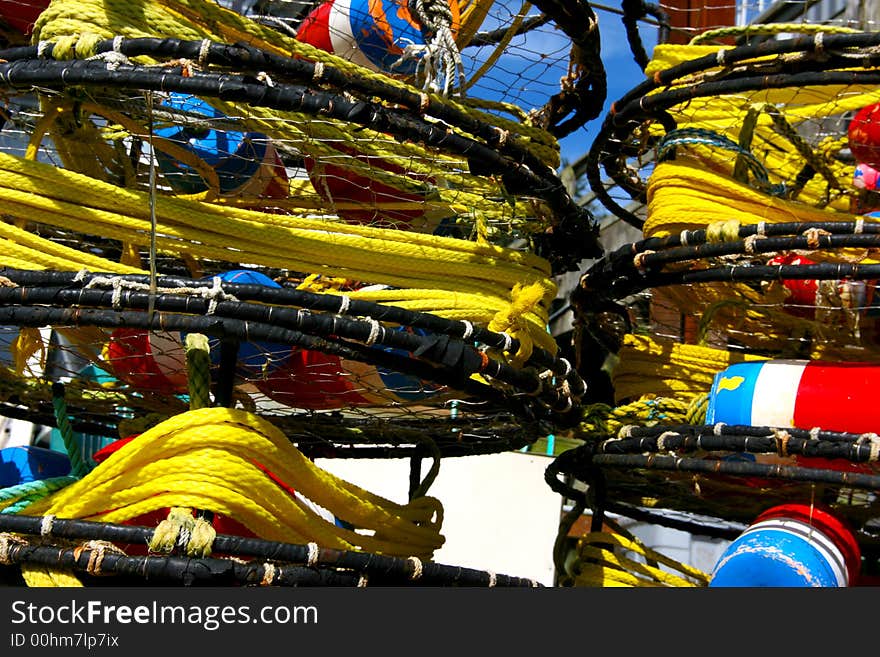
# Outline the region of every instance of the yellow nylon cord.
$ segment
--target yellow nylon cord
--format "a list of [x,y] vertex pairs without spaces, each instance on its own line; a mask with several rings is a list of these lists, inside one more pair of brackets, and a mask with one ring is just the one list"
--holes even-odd
[[[182,413],[152,427],[109,457],[81,480],[25,508],[24,514],[53,514],[59,517],[100,519],[110,522],[126,520],[147,512],[171,506],[198,508],[217,512],[235,519],[266,539],[299,542],[310,539],[328,547],[365,550],[403,556],[429,558],[444,541],[439,531],[442,520],[442,506],[436,498],[420,497],[402,506],[321,470],[297,450],[277,428],[265,420],[247,412],[228,408],[203,408]],[[365,535],[333,525],[282,490],[257,466],[257,462],[293,487],[306,498],[369,533]]]
[[[331,275],[418,290],[442,290],[421,295],[448,302],[433,309],[437,314],[458,309],[457,300],[462,298],[464,307],[495,308],[499,326],[553,351],[553,342],[544,335],[549,304],[557,292],[546,261],[531,254],[463,240],[319,220],[299,219],[175,198],[156,198],[159,249],[166,253],[195,255],[220,260],[238,260],[302,271],[322,270]],[[72,231],[99,234],[145,248],[150,241],[147,193],[119,188],[66,170],[0,153],[0,211]],[[8,226],[0,226],[0,236],[11,236],[16,242],[0,243],[0,249],[19,260],[32,259],[43,267],[64,270],[90,269],[132,274],[140,270],[56,245],[34,234]],[[24,250],[18,242],[28,244],[39,252]],[[385,297],[393,304],[394,294],[386,291]]]
[[[590,532],[579,539],[577,547],[577,563],[572,566],[574,586],[590,587],[702,587],[708,584],[710,576],[700,570],[677,561],[650,548],[633,536],[628,538],[613,532]],[[620,556],[621,551],[657,564],[646,563],[631,557]],[[666,566],[665,571],[660,565]]]
[[[831,212],[802,203],[779,198],[762,192],[728,177],[705,169],[696,162],[684,159],[680,161],[659,163],[651,174],[648,185],[648,216],[643,230],[646,236],[660,237],[698,228],[704,228],[722,218],[726,221],[737,221],[745,225],[755,225],[762,221],[769,223],[798,222],[854,221],[860,217],[844,212]],[[875,222],[876,218],[864,217],[865,222]],[[814,255],[821,258],[821,253],[817,250]],[[867,260],[875,263],[875,257]]]
[[695,396],[706,393],[710,389],[715,374],[733,363],[766,360],[766,357],[702,346],[683,344],[671,340],[659,339],[643,335],[627,334],[619,354],[619,362],[611,375],[617,402],[651,394],[676,398],[688,401]]

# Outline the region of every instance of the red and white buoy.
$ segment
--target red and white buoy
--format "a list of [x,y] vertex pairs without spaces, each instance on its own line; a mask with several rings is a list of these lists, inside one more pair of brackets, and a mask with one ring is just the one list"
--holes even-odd
[[[405,0],[330,0],[321,4],[310,12],[302,22],[297,33],[298,40],[339,56],[368,69],[392,74],[411,75],[416,69],[421,47],[427,43],[427,33],[420,23],[413,18]],[[450,29],[453,34],[458,30],[460,18],[458,2],[447,2],[451,21]],[[403,58],[409,45],[412,56]]]
[[130,328],[119,328],[112,332],[106,348],[106,358],[113,375],[137,390],[155,392],[167,395],[181,394],[187,392],[187,368],[185,351],[178,333]]
[[774,359],[773,360],[736,363],[715,374],[710,393],[706,420],[708,424],[722,423],[736,425],[810,429],[817,427],[829,431],[859,433],[880,432],[880,417],[876,391],[880,385],[880,363]]

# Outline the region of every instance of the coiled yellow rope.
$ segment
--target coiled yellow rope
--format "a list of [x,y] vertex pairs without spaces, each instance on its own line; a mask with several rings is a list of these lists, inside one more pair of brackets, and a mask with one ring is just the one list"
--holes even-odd
[[617,531],[590,532],[580,538],[577,545],[575,561],[569,565],[573,586],[580,587],[701,587],[709,585],[710,576],[701,570],[675,560],[645,545],[641,540],[629,533],[623,534],[619,526]]
[[690,401],[694,397],[706,393],[711,387],[715,373],[724,369],[733,363],[766,360],[766,357],[709,347],[679,343],[672,340],[654,338],[646,335],[627,334],[619,354],[619,361],[611,375],[617,401],[633,400],[648,394]]
[[[557,292],[546,261],[531,254],[484,243],[314,219],[305,219],[161,196],[156,199],[157,243],[161,253],[225,261],[239,261],[304,272],[321,271],[327,275],[386,285],[391,288],[367,293],[350,292],[348,296],[430,310],[438,315],[489,324],[522,340],[526,351],[533,344],[555,353],[555,343],[546,331],[548,307]],[[121,188],[66,170],[0,153],[0,210],[8,215],[88,235],[97,234],[147,249],[150,239],[149,199],[147,193]],[[0,255],[9,255],[24,264],[29,257],[41,268],[137,273],[142,270],[76,251],[9,224],[0,224]]]
[[[697,162],[686,159],[659,163],[648,180],[648,214],[644,228],[645,236],[657,237],[677,234],[684,230],[704,228],[722,219],[726,222],[736,221],[743,225],[755,225],[759,223],[853,221],[860,217],[844,212],[833,212],[796,201],[791,201],[767,194],[725,175],[708,170]],[[821,252],[817,250],[809,257],[821,258]],[[877,218],[863,217],[865,222],[876,222]]]
[[[324,62],[357,76],[380,79],[384,82],[420,92],[403,81],[365,69],[340,57],[299,41],[211,2],[203,0],[161,0],[154,2],[127,2],[120,0],[53,0],[36,22],[33,32],[33,42],[54,42],[58,51],[55,58],[91,56],[98,41],[119,36],[127,38],[160,37],[194,40],[206,39],[231,43],[242,42],[285,56],[300,56],[310,60]],[[535,148],[535,153],[553,167],[559,165],[559,146],[549,134],[533,126],[515,123],[499,117],[491,118],[500,129],[519,134]],[[472,34],[491,3],[480,2],[464,14],[466,32]],[[454,104],[459,109],[483,118],[488,118],[459,100],[451,100],[432,93],[434,101]],[[386,151],[395,152],[397,146],[392,139],[385,146]],[[241,111],[230,115],[248,115]]]
[[[668,109],[678,128],[701,128],[722,134],[736,141],[751,107],[764,104],[780,108],[789,124],[795,128],[803,123],[855,111],[880,100],[880,92],[872,85],[824,85],[762,89],[694,98]],[[782,169],[793,179],[798,170],[793,157],[794,147],[774,133],[772,117],[765,115],[758,118],[753,152],[760,154],[771,171]],[[657,44],[645,72],[649,79],[655,78],[661,72],[688,61],[717,54],[721,62],[724,58],[718,53],[729,50],[730,46],[692,44],[688,45]],[[815,33],[852,31],[845,28],[806,24],[790,25],[786,24],[728,29],[775,33],[781,31]],[[693,75],[683,77],[670,85],[654,90],[652,94],[660,93],[669,88],[693,85],[711,78],[723,69],[723,63]],[[738,62],[737,66],[745,68],[751,64],[768,62],[772,58],[764,56]],[[714,160],[712,164],[727,168],[730,159],[722,157]],[[858,60],[854,60],[854,69],[860,69]],[[833,158],[827,158],[828,164],[834,164]],[[711,37],[712,33],[697,38]],[[805,195],[811,196],[808,188]]]
[[[203,408],[182,413],[151,428],[115,452],[81,480],[25,508],[21,513],[120,522],[167,507],[184,507],[208,510],[237,520],[263,539],[297,543],[316,542],[322,546],[428,559],[445,542],[440,532],[444,509],[437,498],[419,497],[401,506],[320,469],[299,452],[279,430],[265,420],[244,411],[225,408]],[[275,484],[266,472],[270,471],[309,500],[358,528],[358,532],[336,526]]]

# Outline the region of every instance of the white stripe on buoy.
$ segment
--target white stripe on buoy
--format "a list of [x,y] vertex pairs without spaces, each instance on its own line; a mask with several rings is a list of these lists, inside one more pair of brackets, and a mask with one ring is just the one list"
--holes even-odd
[[[743,535],[770,530],[786,533],[804,541],[815,549],[828,565],[839,587],[848,587],[848,573],[843,553],[827,535],[819,529],[799,520],[784,518],[772,518],[757,523],[744,532]],[[802,556],[798,554],[790,554],[792,558]]]
[[791,360],[775,360],[764,364],[757,376],[752,400],[751,425],[756,426],[793,427],[795,406],[801,378],[807,362]]
[[328,30],[334,54],[339,56],[356,64],[374,71],[379,71],[378,67],[372,62],[367,57],[359,48],[355,37],[352,32],[351,11],[351,0],[334,0],[331,6],[328,18]]

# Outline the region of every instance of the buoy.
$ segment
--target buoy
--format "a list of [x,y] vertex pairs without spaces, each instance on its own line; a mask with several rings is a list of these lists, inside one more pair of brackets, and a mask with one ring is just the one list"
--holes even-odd
[[857,585],[861,566],[861,553],[857,539],[845,523],[828,510],[815,505],[793,503],[776,506],[764,512],[739,536],[725,550],[714,567],[709,584],[710,587],[844,587]]
[[[137,390],[155,392],[168,395],[188,393],[188,368],[185,348],[187,333],[126,328],[113,330],[106,348],[106,358],[114,376]],[[265,371],[270,372],[284,363],[290,355],[290,345],[263,341],[243,341],[239,343],[237,370],[243,376],[252,377]],[[222,281],[279,288],[281,286],[263,273],[253,270],[231,270],[217,275]],[[220,339],[209,336],[209,350],[212,365],[218,366],[221,358]],[[215,366],[211,374],[218,374]]]
[[[215,170],[219,180],[220,192],[225,195],[241,197],[286,198],[288,194],[288,180],[286,170],[275,148],[267,136],[256,132],[245,132],[177,123],[170,126],[156,127],[155,134],[187,149]],[[196,170],[156,148],[157,161],[169,185],[177,192],[191,194],[206,191],[209,185]],[[200,98],[178,93],[171,93],[163,105],[170,109],[200,115],[200,121],[220,120],[227,117]]]
[[856,165],[853,176],[853,186],[858,189],[873,191],[878,190],[878,184],[880,184],[880,173],[874,168],[864,163],[860,163]]
[[[302,22],[297,33],[297,39],[343,58],[368,69],[392,74],[411,75],[416,71],[419,55],[401,60],[407,46],[419,47],[427,44],[426,32],[410,13],[405,0],[333,0],[321,4],[310,12]],[[449,2],[448,6],[452,17],[450,28],[454,36],[458,29],[460,18],[457,2]]]
[[50,0],[0,0],[0,18],[15,30],[23,35],[30,35],[32,31],[34,24],[39,16],[50,5]]
[[873,168],[880,168],[880,102],[863,107],[858,111],[850,122],[848,128],[848,140],[850,151],[857,161],[864,163]]
[[16,446],[0,449],[0,488],[8,487],[39,480],[69,475],[71,471],[71,463],[69,457],[64,453],[54,450],[32,445],[26,446]]
[[137,390],[154,392],[169,395],[185,393],[187,389],[187,367],[185,351],[179,333],[130,328],[119,328],[112,332],[106,348],[106,358],[113,375]]
[[[426,212],[425,202],[439,197],[430,180],[407,170],[383,158],[369,157],[343,145],[335,145],[338,151],[378,169],[407,178],[422,189],[401,190],[358,173],[341,164],[336,164],[326,160],[318,160],[308,156],[304,157],[304,166],[314,189],[330,206],[340,218],[350,223],[367,224],[382,228],[398,228],[425,233],[435,233],[442,220],[452,216],[452,211],[441,208]],[[382,204],[407,203],[416,205],[410,208],[383,208]],[[352,204],[356,207],[343,207]]]
[[[287,363],[263,378],[254,381],[257,388],[271,400],[289,407],[313,410],[328,410],[349,407],[375,406],[426,401],[442,393],[445,388],[414,376],[401,373],[360,361],[354,361],[317,351],[294,348]],[[408,353],[402,350],[380,347],[374,347],[403,355]]]
[[[333,146],[343,157],[348,156],[385,172],[409,178],[413,188],[401,190],[352,170],[341,161],[305,156],[304,165],[313,187],[341,219],[353,223],[369,224],[384,228],[401,228],[426,233],[434,233],[442,220],[452,216],[452,212],[441,209],[426,213],[425,202],[439,197],[431,180],[384,158],[366,155],[347,145],[337,144]],[[421,29],[411,16],[403,0],[333,0],[317,6],[301,23],[297,36],[298,40],[343,57],[370,69],[391,72],[393,63],[403,54],[403,46],[409,43],[424,44]],[[410,74],[415,71],[415,59],[393,68],[393,72]],[[416,207],[406,209],[380,207],[392,203],[413,203]],[[458,28],[458,5],[452,1],[453,30]],[[352,208],[344,205],[362,206]]]
[[[789,293],[784,302],[785,310],[794,315],[810,319],[815,317],[817,306],[823,305],[820,299],[820,282],[815,279],[782,279],[781,283]],[[865,281],[857,280],[840,280],[835,282],[836,288],[836,294],[844,304],[844,308],[861,309],[869,305],[874,285],[868,286]],[[808,258],[794,253],[786,253],[771,258],[767,264],[787,266],[792,265],[814,265],[818,263]]]
[[880,381],[880,364],[864,362],[837,362],[813,360],[773,359],[774,360],[736,363],[715,374],[709,397],[706,422],[710,424],[723,423],[731,425],[762,426],[811,430],[815,427],[830,431],[858,433],[880,432],[880,417],[877,413],[876,391]]

